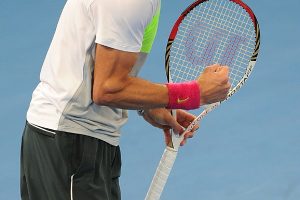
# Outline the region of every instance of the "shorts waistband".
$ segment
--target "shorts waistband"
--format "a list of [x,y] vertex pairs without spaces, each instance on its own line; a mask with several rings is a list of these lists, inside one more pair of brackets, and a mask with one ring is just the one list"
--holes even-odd
[[27,126],[34,131],[39,133],[42,134],[52,137],[54,137],[56,135],[56,131],[51,129],[46,128],[36,125],[32,124],[27,121],[26,122],[26,126]]

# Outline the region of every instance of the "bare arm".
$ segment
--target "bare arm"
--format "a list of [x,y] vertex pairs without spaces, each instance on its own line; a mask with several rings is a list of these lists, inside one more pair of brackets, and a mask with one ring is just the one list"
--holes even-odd
[[[162,108],[167,106],[169,100],[167,87],[163,84],[157,84],[138,78],[130,76],[133,67],[136,63],[138,57],[138,53],[127,52],[114,49],[97,44],[96,53],[94,75],[92,96],[93,100],[96,104],[109,106],[126,109],[139,109]],[[220,65],[214,65],[206,68],[202,74],[197,79],[198,84],[201,86],[201,97],[200,101],[201,105],[209,103],[212,103],[223,100],[226,98],[230,85],[228,75],[228,68]]]
[[157,84],[138,78],[130,76],[132,69],[138,58],[138,53],[133,53],[121,51],[97,44],[96,51],[93,88],[93,101],[97,104],[121,108],[128,109],[140,109],[164,107],[168,104],[168,92],[166,86],[162,84]]

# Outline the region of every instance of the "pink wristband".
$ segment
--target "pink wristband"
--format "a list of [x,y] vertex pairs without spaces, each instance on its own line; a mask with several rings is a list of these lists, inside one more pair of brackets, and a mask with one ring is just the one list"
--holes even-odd
[[168,109],[183,109],[187,110],[196,109],[200,107],[200,89],[198,83],[195,81],[188,81],[190,82],[176,83],[167,83],[166,85],[168,89],[169,101],[168,105],[167,106]]

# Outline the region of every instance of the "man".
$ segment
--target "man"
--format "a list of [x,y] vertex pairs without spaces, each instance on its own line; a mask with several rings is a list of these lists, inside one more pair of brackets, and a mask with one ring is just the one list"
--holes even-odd
[[[192,109],[197,108],[201,105],[222,100],[226,97],[230,85],[228,81],[228,68],[216,65],[208,67],[198,79],[192,82],[177,84],[157,84],[135,77],[137,71],[144,61],[152,45],[146,45],[148,39],[152,43],[154,36],[146,32],[154,33],[157,26],[157,15],[160,4],[159,0],[128,0],[124,1],[114,0],[68,0],[63,10],[54,36],[42,67],[39,84],[33,93],[32,99],[27,115],[27,123],[23,135],[21,155],[21,195],[23,200],[61,200],[72,199],[76,200],[121,199],[119,181],[121,162],[119,146],[120,129],[127,119],[127,113],[125,109],[142,109],[143,117],[151,124],[165,130],[167,140],[170,127],[179,134],[195,117],[182,110],[178,110],[177,122],[166,108],[173,109],[177,108]],[[185,136],[192,137],[193,131]]]

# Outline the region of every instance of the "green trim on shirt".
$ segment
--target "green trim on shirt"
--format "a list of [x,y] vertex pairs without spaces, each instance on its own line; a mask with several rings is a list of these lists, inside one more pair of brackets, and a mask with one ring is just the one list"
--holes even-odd
[[158,27],[160,14],[160,5],[156,12],[152,20],[147,26],[144,32],[143,42],[142,43],[141,52],[145,53],[149,53],[150,52],[156,35]]

